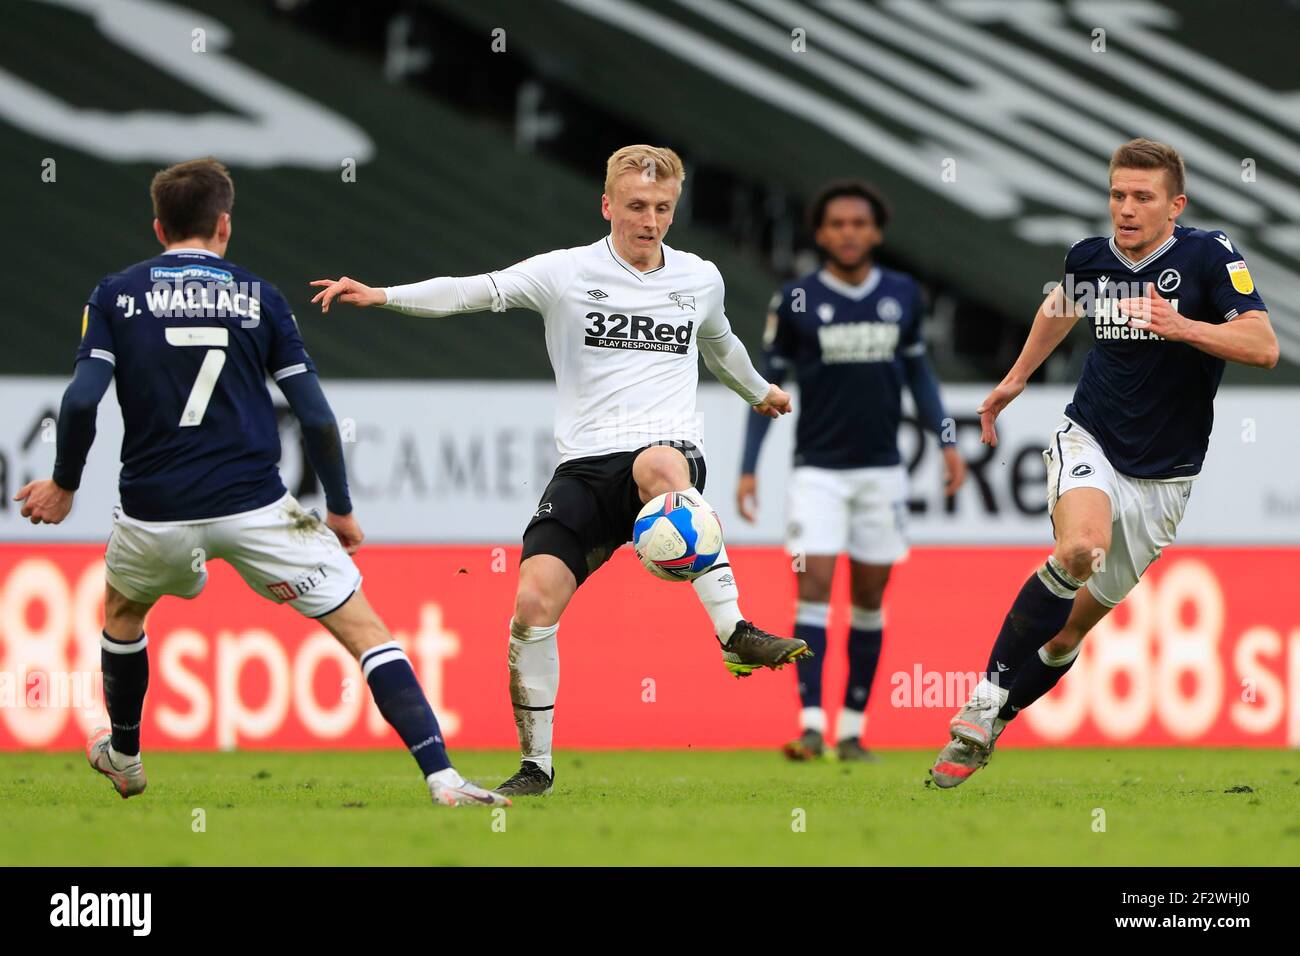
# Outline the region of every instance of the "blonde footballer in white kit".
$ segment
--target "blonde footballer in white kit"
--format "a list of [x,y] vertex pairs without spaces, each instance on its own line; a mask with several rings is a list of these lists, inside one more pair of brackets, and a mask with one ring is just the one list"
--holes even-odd
[[[315,281],[323,312],[335,300],[360,306],[380,305],[411,314],[433,316],[524,307],[541,313],[559,395],[555,431],[561,461],[524,533],[522,558],[509,644],[510,688],[523,758],[519,771],[496,790],[513,797],[548,793],[553,784],[552,727],[559,672],[556,638],[560,616],[580,584],[630,538],[636,515],[644,503],[665,492],[684,492],[700,500],[706,476],[696,404],[699,350],[711,372],[761,414],[775,418],[792,410],[789,395],[759,375],[724,313],[724,281],[713,263],[663,244],[686,176],[680,158],[670,149],[635,144],[616,151],[608,160],[601,214],[612,224],[610,234],[589,245],[544,253],[497,272],[468,277],[443,277],[403,286],[374,289],[349,278]],[[759,667],[778,668],[810,652],[805,641],[772,636],[743,619],[725,546],[716,563],[692,584],[711,620],[729,671],[743,677]]]

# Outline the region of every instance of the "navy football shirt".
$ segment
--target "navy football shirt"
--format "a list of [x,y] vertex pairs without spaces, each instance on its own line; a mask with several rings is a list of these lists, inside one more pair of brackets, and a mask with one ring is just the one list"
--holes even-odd
[[1130,262],[1114,245],[1113,236],[1081,239],[1067,253],[1065,265],[1067,297],[1084,305],[1095,336],[1067,415],[1097,438],[1111,465],[1125,475],[1149,480],[1195,476],[1202,467],[1213,423],[1213,402],[1226,362],[1184,343],[1168,341],[1146,329],[1132,328],[1117,307],[1118,299],[1145,296],[1148,283],[1154,284],[1179,313],[1190,320],[1220,324],[1251,310],[1266,311],[1241,253],[1224,233],[1177,226],[1169,239],[1140,262]]
[[902,412],[902,390],[906,382],[902,357],[920,355],[925,351],[920,329],[924,303],[915,280],[903,273],[876,267],[861,286],[849,286],[823,270],[783,285],[772,308],[776,320],[764,338],[771,368],[793,370],[799,383],[801,407],[798,417],[794,464],[828,468],[882,467],[900,464],[898,435]]
[[268,373],[277,380],[315,368],[305,349],[290,307],[275,287],[242,268],[203,250],[175,250],[132,266],[99,282],[85,308],[77,361],[105,360],[115,365],[116,391],[124,422],[120,492],[123,510],[131,517],[148,521],[190,521],[241,513],[271,504],[286,493],[278,472],[280,444],[275,412],[266,382]]

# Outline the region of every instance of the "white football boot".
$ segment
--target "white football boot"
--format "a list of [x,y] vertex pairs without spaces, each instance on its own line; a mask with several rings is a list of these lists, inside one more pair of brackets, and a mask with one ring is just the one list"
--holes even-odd
[[[982,711],[972,715],[967,712],[971,705],[966,705],[953,720],[949,730],[952,736],[949,742],[939,753],[930,771],[931,778],[938,787],[946,789],[957,787],[989,762],[998,739],[1009,722],[996,717],[997,707],[993,707],[991,716],[986,723]],[[987,727],[987,746],[972,744],[971,737]],[[967,718],[977,717],[978,721]]]
[[508,807],[513,805],[508,798],[500,794],[483,788],[462,778],[453,769],[454,779],[440,781],[436,779],[437,773],[426,778],[434,804],[452,807],[459,806],[475,806]]
[[110,755],[111,733],[110,728],[96,728],[89,738],[86,749],[86,757],[92,768],[109,779],[123,799],[143,793],[147,786],[147,780],[139,757],[120,766],[114,763]]

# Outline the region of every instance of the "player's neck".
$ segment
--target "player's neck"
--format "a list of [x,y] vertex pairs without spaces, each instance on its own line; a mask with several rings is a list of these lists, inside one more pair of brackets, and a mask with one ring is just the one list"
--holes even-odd
[[851,286],[858,286],[865,282],[873,268],[873,264],[869,259],[853,269],[847,269],[833,261],[828,260],[825,264],[824,268],[831,276]]
[[1126,259],[1135,264],[1140,262],[1170,239],[1174,231],[1174,224],[1170,223],[1169,228],[1150,242],[1140,247],[1129,250],[1124,249],[1116,243],[1115,247]]
[[227,244],[219,242],[214,239],[207,239],[191,238],[168,243],[164,248],[164,253],[181,250],[204,249],[223,259]]
[[620,259],[640,272],[648,272],[660,268],[664,263],[664,257],[661,243],[657,244],[653,250],[648,250],[638,253],[623,248],[617,237],[611,236],[611,242],[614,249]]

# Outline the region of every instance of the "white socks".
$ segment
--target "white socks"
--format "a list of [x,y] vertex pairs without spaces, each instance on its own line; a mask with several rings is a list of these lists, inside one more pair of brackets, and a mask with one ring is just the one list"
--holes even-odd
[[858,741],[861,737],[865,726],[866,718],[864,712],[844,707],[839,712],[837,719],[837,741],[851,740]]
[[128,770],[134,765],[138,765],[142,762],[140,754],[129,755],[123,754],[115,750],[110,743],[108,750],[108,757],[111,765],[118,770]]
[[435,783],[440,784],[444,786],[455,787],[463,786],[466,781],[453,767],[449,767],[431,774],[426,777],[427,782],[431,785]]
[[803,707],[800,712],[800,723],[801,731],[814,731],[825,734],[827,725],[826,711],[820,707]]
[[968,703],[972,705],[987,708],[995,707],[999,708],[1005,704],[1009,695],[1009,689],[994,685],[985,675],[977,684]]
[[743,618],[738,605],[738,591],[724,544],[713,567],[691,583],[701,603],[712,621],[718,640],[724,645],[729,641],[736,626]]
[[1049,667],[1065,667],[1074,661],[1078,657],[1083,645],[1081,641],[1070,651],[1059,657],[1054,657],[1048,652],[1046,644],[1039,648],[1038,655],[1043,664]]
[[548,775],[552,773],[552,739],[554,708],[559,684],[559,667],[557,641],[558,624],[547,627],[531,627],[520,624],[512,618],[510,626],[509,655],[510,690],[522,758],[537,765]]
[[[835,739],[840,742],[847,739],[860,740],[865,727],[866,717],[864,712],[843,708],[838,713]],[[801,731],[815,731],[826,735],[828,722],[825,710],[820,707],[803,707],[800,712],[800,723]]]

